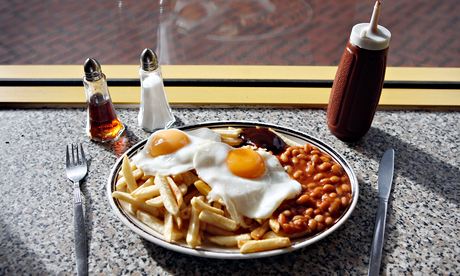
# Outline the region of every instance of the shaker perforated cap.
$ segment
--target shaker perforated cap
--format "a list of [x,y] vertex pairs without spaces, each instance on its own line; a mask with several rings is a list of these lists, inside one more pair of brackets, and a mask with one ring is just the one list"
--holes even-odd
[[145,71],[153,71],[157,69],[158,67],[158,60],[156,55],[154,51],[149,48],[145,48],[141,54],[140,60],[141,66],[141,68]]
[[350,43],[359,47],[363,49],[372,50],[381,50],[386,48],[389,46],[391,35],[390,31],[384,27],[379,25],[377,27],[377,32],[371,32],[369,29],[369,23],[362,23],[355,25],[352,29],[350,37]]
[[84,62],[84,66],[85,78],[87,81],[95,81],[100,80],[103,74],[102,73],[101,66],[97,60],[93,58],[89,58]]

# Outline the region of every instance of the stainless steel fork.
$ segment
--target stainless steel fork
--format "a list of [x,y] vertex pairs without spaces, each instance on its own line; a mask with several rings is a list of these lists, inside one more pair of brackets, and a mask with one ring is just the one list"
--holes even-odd
[[88,275],[88,257],[87,240],[84,216],[81,198],[80,181],[87,175],[87,162],[82,145],[75,145],[67,145],[66,152],[66,172],[67,176],[74,184],[74,228],[75,250],[76,259],[77,275]]

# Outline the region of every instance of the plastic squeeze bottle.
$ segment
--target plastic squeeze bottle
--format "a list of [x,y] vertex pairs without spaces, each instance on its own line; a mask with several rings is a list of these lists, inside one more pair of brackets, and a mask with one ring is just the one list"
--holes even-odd
[[370,128],[380,97],[385,75],[386,63],[387,55],[391,34],[389,30],[382,26],[378,25],[381,4],[380,1],[376,1],[370,23],[362,23],[355,25],[352,29],[351,34],[340,61],[331,92],[327,112],[327,121],[329,129],[335,136],[344,141],[353,142],[358,140],[365,135]]
[[148,132],[152,132],[158,129],[162,129],[170,127],[175,121],[174,115],[173,115],[165,94],[162,76],[161,77],[161,72],[156,54],[151,49],[147,48],[142,52],[140,60],[141,63],[140,72],[141,86],[141,93],[140,108],[138,116],[138,125],[144,130]]

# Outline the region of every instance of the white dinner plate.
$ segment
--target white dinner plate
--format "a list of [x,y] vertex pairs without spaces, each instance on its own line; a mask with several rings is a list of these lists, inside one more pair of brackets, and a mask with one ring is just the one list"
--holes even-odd
[[[145,239],[158,245],[171,250],[190,255],[202,257],[225,259],[246,259],[266,257],[290,252],[310,245],[324,238],[338,229],[346,221],[353,211],[358,201],[358,181],[352,169],[345,159],[336,151],[331,147],[319,139],[302,132],[288,128],[274,125],[256,122],[238,121],[223,121],[219,122],[209,122],[179,127],[179,129],[186,131],[204,127],[210,128],[235,127],[241,128],[258,126],[271,128],[292,140],[302,144],[309,143],[315,146],[332,157],[337,163],[341,165],[349,177],[351,185],[352,201],[348,208],[332,227],[313,236],[291,239],[292,243],[291,247],[255,253],[241,254],[237,248],[233,249],[228,249],[215,246],[211,244],[205,244],[198,248],[193,249],[188,247],[186,243],[176,242],[171,243],[163,240],[162,235],[156,232],[141,222],[122,208],[120,201],[110,196],[115,189],[118,174],[121,169],[122,157],[117,160],[112,169],[109,176],[106,189],[108,200],[112,209],[116,215],[125,225]],[[131,157],[144,147],[147,139],[138,143],[124,153]]]

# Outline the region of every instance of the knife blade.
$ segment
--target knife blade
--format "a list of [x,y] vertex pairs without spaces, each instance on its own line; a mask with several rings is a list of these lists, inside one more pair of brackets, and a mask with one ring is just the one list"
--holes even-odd
[[386,217],[388,206],[388,202],[391,190],[394,170],[394,149],[389,149],[385,151],[379,165],[378,176],[378,194],[379,200],[377,212],[373,239],[371,249],[369,268],[368,275],[371,276],[379,275],[383,246],[386,221]]

